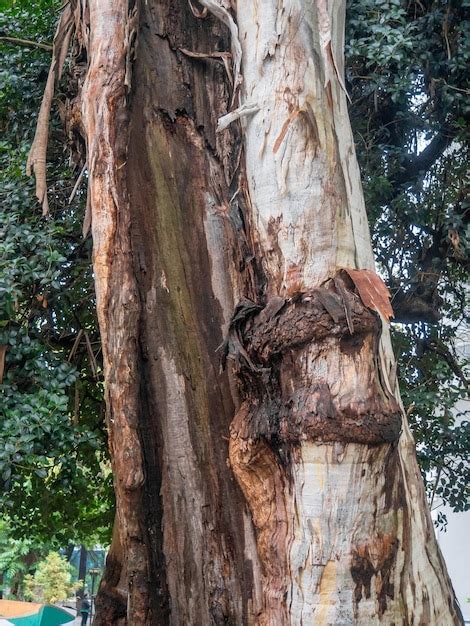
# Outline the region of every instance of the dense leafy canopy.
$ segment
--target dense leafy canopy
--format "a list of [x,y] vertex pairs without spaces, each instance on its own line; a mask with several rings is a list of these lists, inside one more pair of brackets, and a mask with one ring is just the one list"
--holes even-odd
[[[0,232],[0,346],[7,346],[1,395],[0,452],[1,503],[10,535],[33,537],[64,546],[71,541],[90,543],[91,536],[103,539],[110,530],[112,510],[111,484],[103,419],[102,385],[90,259],[90,240],[82,240],[81,226],[84,210],[84,191],[81,187],[70,205],[68,199],[82,164],[75,152],[71,160],[59,114],[71,88],[66,79],[56,94],[48,159],[50,216],[43,219],[34,197],[33,182],[25,177],[24,168],[51,54],[35,43],[50,44],[59,5],[55,0],[16,0],[0,6],[0,37],[15,37],[33,41],[29,46],[0,39],[3,61],[0,71],[1,185]],[[467,275],[466,254],[468,245],[465,162],[468,157],[468,91],[464,81],[469,25],[464,16],[464,2],[383,0],[351,0],[348,5],[347,85],[352,98],[351,117],[356,138],[375,250],[382,272],[392,292],[396,318],[394,341],[398,354],[403,395],[417,441],[421,465],[428,482],[430,497],[437,495],[458,511],[468,506],[464,460],[470,448],[468,422],[456,420],[455,404],[466,392],[461,356],[456,354],[455,339],[463,334],[464,285]]]
[[[56,109],[51,135],[49,172],[51,216],[44,220],[35,199],[33,181],[25,177],[25,161],[34,133],[35,123],[50,59],[50,51],[1,41],[3,51],[0,78],[0,119],[2,138],[0,145],[0,344],[6,352],[1,396],[0,453],[1,505],[11,533],[21,537],[33,535],[50,545],[67,545],[70,541],[85,542],[108,538],[112,516],[112,488],[103,423],[102,384],[99,361],[99,344],[94,307],[94,295],[90,261],[90,242],[82,239],[83,192],[69,206],[68,199],[76,177],[67,155],[64,138]],[[11,3],[0,12],[0,32],[39,42],[51,41],[58,2],[42,0],[34,3],[24,1]]]
[[464,375],[465,357],[463,347],[470,339],[465,319],[465,289],[468,282],[469,216],[468,187],[469,128],[468,69],[470,38],[469,3],[461,0],[353,0],[348,4],[347,33],[347,81],[352,100],[350,111],[363,178],[374,247],[380,269],[391,291],[396,322],[393,326],[394,347],[398,357],[402,393],[417,443],[419,459],[432,500],[436,494],[458,511],[469,507],[467,479],[470,436],[468,421],[462,411],[462,399],[468,397],[468,383]]

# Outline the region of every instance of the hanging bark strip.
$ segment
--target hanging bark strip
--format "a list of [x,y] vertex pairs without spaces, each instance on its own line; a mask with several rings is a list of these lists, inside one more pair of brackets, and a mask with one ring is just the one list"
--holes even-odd
[[74,2],[69,2],[64,8],[60,16],[53,43],[52,52],[52,58],[47,81],[37,123],[35,135],[28,157],[26,168],[28,177],[34,172],[36,180],[36,196],[42,205],[43,215],[47,215],[49,210],[47,194],[46,163],[50,112],[56,83],[61,77],[65,60],[67,55],[74,25]]
[[[97,624],[248,625],[269,626],[345,624],[460,624],[461,617],[434,535],[410,435],[398,393],[386,318],[392,313],[375,269],[343,83],[344,2],[300,0],[238,0],[232,11],[224,1],[203,1],[207,14],[185,0],[150,0],[133,5],[123,0],[91,0],[88,4],[88,69],[81,95],[82,121],[86,136],[97,303],[104,355],[109,433],[117,502],[116,531],[98,601]],[[232,58],[233,85],[224,66],[200,62],[200,53]],[[226,361],[226,371],[219,372],[219,353]]]

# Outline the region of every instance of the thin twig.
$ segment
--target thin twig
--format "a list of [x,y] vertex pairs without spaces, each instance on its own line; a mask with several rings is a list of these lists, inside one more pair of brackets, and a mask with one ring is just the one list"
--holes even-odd
[[442,464],[440,464],[439,467],[436,477],[434,482],[433,489],[430,501],[430,505],[429,506],[432,511],[433,504],[437,489],[439,480],[443,469]]
[[85,160],[85,163],[79,175],[71,193],[68,200],[68,204],[70,205],[80,185],[87,167],[87,163]]
[[92,372],[93,376],[97,379],[99,378],[98,372],[98,368],[94,353],[91,344],[88,333],[84,330],[84,335],[86,343],[87,350],[89,357],[90,365]]
[[82,336],[84,332],[81,328],[77,334],[77,335],[72,348],[69,354],[68,358],[68,362],[71,362],[76,352]]

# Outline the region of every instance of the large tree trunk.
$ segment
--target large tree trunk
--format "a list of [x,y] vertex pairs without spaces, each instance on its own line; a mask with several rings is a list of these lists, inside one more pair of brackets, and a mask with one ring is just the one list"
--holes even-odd
[[337,0],[204,0],[200,4],[186,0],[88,0],[87,26],[88,68],[80,99],[86,140],[98,313],[103,343],[110,441],[117,501],[116,534],[98,599],[96,624],[250,625],[325,624],[459,624],[461,619],[432,528],[411,437],[401,408],[387,328],[387,300],[376,276],[343,83],[343,35],[345,2]]

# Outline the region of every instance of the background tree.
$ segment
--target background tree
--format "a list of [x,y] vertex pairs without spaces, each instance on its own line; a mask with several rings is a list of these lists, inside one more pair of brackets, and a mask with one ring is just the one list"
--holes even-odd
[[27,537],[16,539],[10,535],[7,521],[3,518],[0,524],[0,580],[2,595],[5,599],[5,588],[8,587],[13,597],[23,597],[23,587],[24,577],[28,574],[32,573],[39,558],[47,553],[47,549],[43,542],[39,543]]
[[65,600],[79,588],[84,582],[72,583],[72,570],[66,559],[54,552],[50,552],[38,565],[34,575],[27,575],[25,581],[25,597],[29,600],[40,601],[49,604],[53,604]]
[[430,499],[438,495],[456,511],[468,509],[468,454],[469,430],[468,415],[456,415],[455,406],[459,399],[468,398],[468,382],[465,372],[469,357],[458,350],[458,344],[468,342],[468,324],[465,307],[468,281],[469,210],[468,199],[469,116],[468,91],[469,24],[465,2],[395,2],[350,2],[348,8],[346,47],[347,81],[352,101],[350,111],[377,261],[391,291],[395,317],[393,340],[398,360],[402,395],[418,447],[418,454]]

